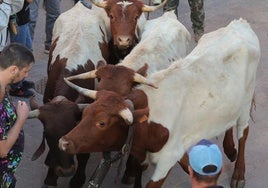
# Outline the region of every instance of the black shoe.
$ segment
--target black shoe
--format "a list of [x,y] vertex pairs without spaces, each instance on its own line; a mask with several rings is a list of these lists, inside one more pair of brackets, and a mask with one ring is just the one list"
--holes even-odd
[[35,89],[35,85],[34,82],[30,81],[27,81],[25,79],[22,83],[22,88],[25,89],[31,89],[31,88]]
[[35,95],[33,91],[26,89],[28,90],[17,89],[19,90],[14,90],[10,89],[9,92],[10,95],[13,96],[19,97],[28,98]]

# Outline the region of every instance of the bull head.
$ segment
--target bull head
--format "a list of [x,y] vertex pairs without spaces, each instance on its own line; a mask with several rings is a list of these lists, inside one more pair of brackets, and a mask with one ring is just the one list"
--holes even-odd
[[109,0],[103,1],[105,0],[89,0],[98,7],[105,9],[106,13],[110,20],[110,29],[113,40],[113,45],[118,49],[117,54],[122,60],[137,43],[139,38],[138,33],[139,33],[137,24],[138,20],[143,12],[152,12],[157,10],[164,6],[167,1],[168,0],[164,0],[160,5],[155,6],[151,6],[145,5],[142,1],[138,0],[117,0],[113,1]]
[[[98,91],[87,89],[80,87],[72,83],[65,78],[64,79],[64,80],[68,86],[69,85],[72,88],[76,90],[81,94],[82,94],[93,99],[96,99],[97,97],[97,95]],[[126,124],[131,125],[133,121],[133,117],[132,113],[129,108],[124,108],[126,109],[121,110],[119,113],[120,116],[125,120]]]
[[[167,0],[164,0],[161,4],[153,6],[145,5],[143,5],[142,10],[144,12],[152,12],[157,10],[164,6],[166,4]],[[98,7],[106,9],[107,7],[107,0],[106,1],[102,0],[103,1],[95,0],[90,0],[92,3]]]

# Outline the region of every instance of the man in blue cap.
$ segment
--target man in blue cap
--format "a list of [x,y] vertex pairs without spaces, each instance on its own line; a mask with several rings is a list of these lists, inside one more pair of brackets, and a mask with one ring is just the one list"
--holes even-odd
[[188,154],[189,154],[189,166],[188,168],[191,180],[192,188],[224,188],[221,186],[217,186],[217,181],[222,169],[222,154],[219,148],[216,144],[214,144],[208,140],[202,140],[199,142],[191,148]]

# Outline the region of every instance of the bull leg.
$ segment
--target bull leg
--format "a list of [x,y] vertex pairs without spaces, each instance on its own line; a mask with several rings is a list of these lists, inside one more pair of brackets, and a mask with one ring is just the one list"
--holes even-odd
[[142,188],[142,172],[149,166],[145,166],[139,165],[137,171],[137,173],[135,177],[135,181],[134,188]]
[[244,178],[245,170],[245,156],[244,158],[245,152],[245,146],[246,140],[248,135],[249,127],[248,127],[244,130],[243,135],[239,140],[238,145],[238,154],[237,159],[235,165],[234,171],[232,177],[231,184],[231,188],[243,188],[245,184],[245,176]]
[[137,165],[140,165],[138,164],[137,164],[133,156],[130,154],[127,161],[126,166],[126,167],[123,177],[121,181],[123,184],[130,185],[134,183],[135,181],[136,173],[137,173],[136,169]]
[[223,139],[223,144],[224,152],[228,158],[231,162],[235,161],[237,156],[237,150],[235,148],[235,144],[233,138],[233,128],[231,128],[225,132],[224,141]]
[[47,175],[44,181],[44,186],[43,184],[42,188],[54,188],[52,187],[56,188],[57,186],[57,182],[58,176],[55,174],[54,169],[55,168],[51,168],[49,167]]
[[188,154],[186,153],[185,153],[182,158],[179,162],[180,165],[187,174],[189,174],[188,168],[189,162]]
[[78,166],[75,174],[72,178],[69,184],[70,186],[70,188],[81,188],[85,182],[86,177],[85,172],[86,165],[88,160],[90,156],[90,154],[77,154],[77,156]]
[[168,174],[162,179],[156,182],[155,182],[151,180],[147,183],[146,188],[161,188],[165,181],[167,177],[171,170],[169,170]]
[[123,177],[121,181],[124,185],[125,184],[129,185],[134,183],[134,188],[142,188],[142,172],[149,166],[145,165],[140,165],[140,163],[133,155],[129,155],[129,157],[126,165],[126,169]]

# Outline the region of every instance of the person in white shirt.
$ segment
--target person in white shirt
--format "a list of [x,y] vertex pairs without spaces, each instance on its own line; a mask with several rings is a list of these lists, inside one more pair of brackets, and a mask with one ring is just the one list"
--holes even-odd
[[0,38],[0,53],[6,45],[7,43],[8,32],[7,30],[9,22],[10,15],[12,15],[18,12],[22,9],[24,2],[24,0],[0,0]]

